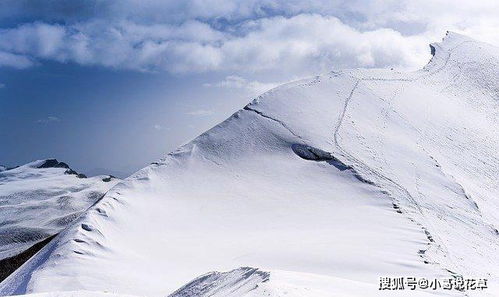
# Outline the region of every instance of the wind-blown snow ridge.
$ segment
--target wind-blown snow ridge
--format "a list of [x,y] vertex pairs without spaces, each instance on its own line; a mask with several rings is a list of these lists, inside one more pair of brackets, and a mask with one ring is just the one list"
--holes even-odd
[[[454,276],[489,278],[490,289],[481,292],[407,291],[407,296],[445,295],[496,296],[499,282],[499,200],[499,158],[498,154],[499,50],[450,31],[441,43],[432,44],[433,59],[421,70],[409,74],[388,70],[347,70],[283,85],[263,94],[228,119],[167,156],[159,162],[143,169],[109,191],[100,202],[23,267],[0,285],[0,293],[4,295],[35,292],[89,290],[156,296],[185,292],[183,296],[201,296],[212,288],[235,289],[243,272],[236,267],[255,267],[268,273],[268,281],[259,283],[258,287],[240,294],[245,297],[268,296],[378,296],[378,277],[385,276],[436,278]],[[209,275],[204,283],[207,271],[229,271]]]

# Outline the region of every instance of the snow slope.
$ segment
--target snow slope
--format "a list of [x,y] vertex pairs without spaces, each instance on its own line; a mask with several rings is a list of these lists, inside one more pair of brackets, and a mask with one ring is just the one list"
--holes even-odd
[[[369,296],[386,296],[387,291],[379,291],[376,286],[371,286],[365,283],[338,278],[293,272],[277,271],[272,271],[272,280],[269,279],[270,274],[254,268],[245,267],[222,273],[214,272],[203,275],[184,286],[167,297],[186,297],[190,296],[207,297],[237,297],[241,296],[252,297],[267,296],[276,297],[280,296],[293,297],[338,296],[344,297],[357,296],[366,296],[361,293],[370,292]],[[92,291],[63,291],[61,292],[54,292],[30,294],[23,296],[36,297],[131,297],[133,296],[116,293]],[[394,293],[398,296],[435,296],[428,292],[426,293],[410,291],[399,291]]]
[[[267,92],[223,122],[154,164],[139,171],[114,188],[73,226],[65,231],[0,286],[1,295],[57,291],[87,290],[151,296],[300,296],[385,296],[386,291],[378,291],[379,277],[385,276],[438,278],[455,276],[488,278],[489,290],[468,292],[469,296],[498,296],[499,280],[499,190],[498,119],[499,85],[498,48],[449,32],[442,42],[432,45],[433,58],[424,69],[411,73],[382,70],[351,70],[332,73],[284,85]],[[464,291],[400,291],[408,296],[445,295],[465,295]],[[256,267],[263,273],[258,277],[238,267]],[[228,274],[205,274],[211,271],[224,271]]]
[[17,255],[26,250],[32,245],[58,233],[105,194],[105,193],[120,180],[106,176],[100,176],[85,178],[73,171],[64,163],[50,159],[32,162],[22,166],[0,172],[0,260]]

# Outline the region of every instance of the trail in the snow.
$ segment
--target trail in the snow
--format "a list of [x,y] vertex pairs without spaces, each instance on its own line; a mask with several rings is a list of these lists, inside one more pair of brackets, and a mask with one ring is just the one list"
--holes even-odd
[[[409,191],[403,186],[395,181],[391,178],[379,172],[372,168],[364,162],[354,156],[341,146],[339,140],[339,132],[346,115],[350,103],[361,82],[366,81],[380,81],[391,82],[395,81],[406,82],[414,82],[434,75],[445,69],[451,57],[454,50],[466,43],[471,42],[472,41],[464,41],[449,50],[443,65],[434,71],[415,78],[395,78],[391,79],[387,78],[363,78],[353,77],[357,79],[344,103],[342,110],[338,118],[333,134],[333,139],[335,147],[339,150],[342,155],[351,162],[353,167],[357,166],[384,181],[387,182],[404,194],[404,195],[418,211],[425,224],[432,225],[428,221],[424,220],[424,214],[423,210],[419,204]],[[429,232],[427,227],[418,222],[407,213],[409,219],[422,228],[430,242],[435,242],[432,238],[436,238]],[[440,238],[437,248],[443,250],[445,254],[449,254],[449,250]],[[458,274],[444,267],[441,267],[452,274]],[[422,253],[424,254],[431,248],[429,247]],[[434,262],[436,264],[441,265],[443,264]],[[357,170],[360,174],[361,170]],[[437,160],[434,161],[438,163]]]
[[[349,104],[351,101],[355,92],[359,85],[364,79],[361,78],[356,81],[349,95],[345,100],[343,108],[334,131],[333,136],[334,143],[337,149],[343,154],[345,158],[349,159],[353,164],[361,167],[377,177],[394,185],[398,190],[402,191],[418,210],[422,214],[423,214],[422,210],[419,205],[409,192],[402,186],[396,182],[392,179],[378,172],[351,154],[340,145],[338,139],[339,131],[341,127],[347,111]],[[375,80],[373,79],[369,79],[370,81]]]

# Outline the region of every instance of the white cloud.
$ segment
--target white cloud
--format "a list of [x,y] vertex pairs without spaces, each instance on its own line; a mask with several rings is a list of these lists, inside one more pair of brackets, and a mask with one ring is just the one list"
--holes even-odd
[[41,119],[37,120],[36,122],[40,124],[46,124],[56,122],[60,122],[60,119],[58,117],[52,116],[48,116],[48,117]]
[[[447,30],[454,30],[498,45],[499,5],[495,0],[459,1],[459,5],[450,0],[396,1],[338,1],[259,0],[237,1],[230,0],[142,1],[129,0],[117,1],[75,1],[70,4],[56,0],[42,11],[24,1],[20,2],[7,0],[0,5],[6,16],[23,18],[25,13],[38,21],[0,30],[0,66],[24,68],[33,65],[33,61],[47,59],[63,62],[71,61],[84,65],[100,65],[108,67],[146,71],[165,71],[177,73],[214,71],[243,73],[268,72],[300,76],[323,72],[333,68],[370,67],[421,67],[429,57],[427,43],[440,39]],[[53,20],[64,20],[64,25],[56,24]],[[68,9],[67,5],[73,5],[79,9]]]
[[110,67],[152,71],[187,72],[226,71],[241,71],[246,72],[278,70],[284,72],[292,71],[297,74],[324,71],[332,68],[357,67],[413,66],[422,63],[427,51],[420,51],[427,44],[419,38],[405,37],[392,29],[380,29],[364,32],[358,31],[346,25],[334,17],[315,15],[299,15],[291,18],[277,17],[260,19],[243,23],[238,28],[239,32],[222,32],[200,22],[189,22],[177,27],[166,25],[150,25],[146,26],[128,22],[113,24],[96,22],[80,23],[70,26],[52,25],[40,23],[28,24],[11,29],[5,29],[0,32],[0,50],[20,56],[54,60],[62,62],[72,61],[85,65],[97,64]]
[[227,76],[224,80],[214,83],[206,83],[202,86],[209,87],[230,88],[237,89],[243,89],[249,92],[252,96],[260,94],[282,84],[284,82],[265,83],[253,80],[254,81],[250,81],[242,77],[234,75],[230,75],[232,76]]
[[195,116],[207,116],[212,115],[215,113],[211,110],[200,109],[196,110],[193,110],[185,113],[188,115]]
[[0,50],[0,68],[5,66],[20,69],[24,69],[30,67],[34,65],[34,63],[31,59],[27,57],[22,55],[14,54]]
[[162,130],[168,130],[168,129],[159,124],[154,124],[153,127],[154,129],[159,131]]

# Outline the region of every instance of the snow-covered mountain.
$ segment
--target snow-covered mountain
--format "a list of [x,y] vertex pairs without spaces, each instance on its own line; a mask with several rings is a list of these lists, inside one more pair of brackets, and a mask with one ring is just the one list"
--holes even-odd
[[434,290],[398,291],[397,296],[457,295],[498,296],[499,280],[499,122],[499,49],[454,33],[448,33],[442,42],[431,45],[433,59],[421,70],[407,74],[391,70],[351,70],[332,73],[283,85],[264,94],[220,124],[168,155],[164,159],[141,170],[113,188],[75,224],[63,232],[20,269],[0,285],[1,295],[66,291],[105,291],[121,294],[182,297],[207,296],[294,296],[299,297],[348,296],[385,296],[386,291],[379,291],[379,278],[385,276],[439,278],[488,278],[488,289],[476,291]]
[[53,159],[46,159],[33,162],[11,169],[4,167],[0,174],[0,275],[4,278],[9,271],[19,265],[37,250],[36,244],[45,241],[65,228],[105,194],[105,193],[120,180],[110,176],[99,176],[88,178],[84,174],[79,174],[73,170],[66,164]]

